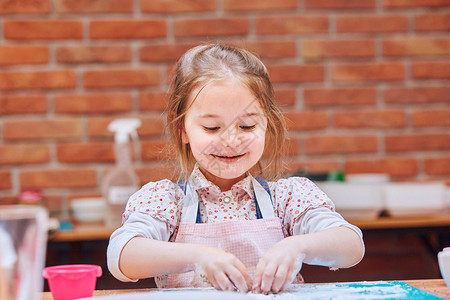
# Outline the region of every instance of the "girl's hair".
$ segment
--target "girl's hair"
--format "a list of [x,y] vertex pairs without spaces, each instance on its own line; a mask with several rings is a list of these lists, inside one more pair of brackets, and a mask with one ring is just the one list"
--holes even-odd
[[171,141],[181,166],[180,178],[187,178],[196,164],[189,145],[182,142],[182,134],[184,127],[185,116],[189,108],[188,103],[193,90],[204,85],[213,80],[237,79],[248,87],[258,101],[264,112],[267,122],[265,147],[263,157],[251,171],[252,174],[272,179],[276,178],[282,172],[282,161],[285,149],[286,125],[280,109],[274,100],[274,91],[266,67],[255,55],[246,50],[220,44],[208,44],[196,46],[188,51],[178,60],[172,84],[167,113],[167,121]]

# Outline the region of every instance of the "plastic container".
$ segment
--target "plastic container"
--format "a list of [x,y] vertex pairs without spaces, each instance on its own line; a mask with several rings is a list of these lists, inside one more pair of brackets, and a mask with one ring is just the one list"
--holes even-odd
[[448,288],[450,288],[450,247],[446,247],[442,251],[438,253],[438,261],[441,274]]
[[0,205],[0,299],[15,300],[21,299],[32,300],[40,300],[43,286],[43,279],[41,275],[45,264],[48,226],[48,213],[43,207],[37,206],[11,205]]
[[65,265],[53,266],[44,268],[43,275],[48,281],[51,292],[54,300],[69,300],[87,297],[91,297],[95,289],[96,281],[102,274],[101,266],[84,264],[75,264],[73,265]]

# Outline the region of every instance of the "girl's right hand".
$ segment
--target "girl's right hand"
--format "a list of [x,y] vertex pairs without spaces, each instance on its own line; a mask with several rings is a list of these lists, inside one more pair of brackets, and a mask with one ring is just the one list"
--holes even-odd
[[252,280],[248,273],[244,264],[236,257],[232,254],[216,248],[199,245],[200,250],[196,258],[197,271],[201,274],[218,290],[228,290],[233,291],[237,289],[241,292],[248,292],[252,285]]

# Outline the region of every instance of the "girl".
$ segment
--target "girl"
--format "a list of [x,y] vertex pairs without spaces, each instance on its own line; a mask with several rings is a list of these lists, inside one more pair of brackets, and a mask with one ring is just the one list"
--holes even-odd
[[273,89],[266,69],[262,62],[248,51],[217,44],[193,47],[177,63],[167,115],[171,139],[176,148],[185,182],[176,183],[166,180],[146,184],[129,199],[123,217],[123,225],[112,234],[108,248],[108,268],[114,276],[123,281],[136,281],[141,278],[155,277],[158,287],[190,287],[213,286],[217,289],[277,293],[293,282],[301,282],[301,276],[296,277],[303,263],[339,268],[349,267],[358,263],[365,254],[361,231],[347,222],[336,212],[330,199],[308,179],[295,177],[268,182],[255,176],[275,177],[280,171],[286,128],[281,112],[275,102]]

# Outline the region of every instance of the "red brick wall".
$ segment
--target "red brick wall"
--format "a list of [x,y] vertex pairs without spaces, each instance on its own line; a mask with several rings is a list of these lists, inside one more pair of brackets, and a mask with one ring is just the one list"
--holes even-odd
[[105,127],[114,117],[139,116],[144,124],[139,131],[142,158],[136,162],[136,168],[142,183],[167,176],[171,172],[159,151],[164,145],[164,119],[162,115],[169,78],[175,61],[186,49],[198,43],[211,40],[221,40],[245,47],[258,54],[267,65],[276,88],[278,101],[283,105],[290,131],[290,172],[306,166],[311,171],[330,171],[343,168],[347,173],[368,172],[387,172],[396,180],[420,180],[439,179],[450,183],[450,0],[259,0],[255,1],[227,0],[24,0],[18,1],[0,0],[0,203],[12,203],[21,188],[42,188],[47,197],[69,197],[98,194],[103,172],[113,165],[112,137]]

